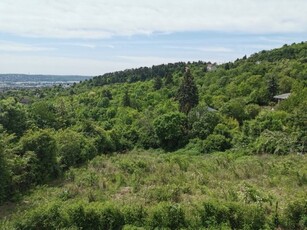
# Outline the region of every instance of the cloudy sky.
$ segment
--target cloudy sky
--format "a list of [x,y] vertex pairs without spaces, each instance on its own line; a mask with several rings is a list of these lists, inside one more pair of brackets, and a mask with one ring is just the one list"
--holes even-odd
[[179,61],[194,61],[198,60],[220,62],[231,61],[243,56],[265,49],[270,49],[295,42],[307,41],[307,0],[301,0],[85,0],[0,0],[0,73],[61,74],[96,75],[115,70]]

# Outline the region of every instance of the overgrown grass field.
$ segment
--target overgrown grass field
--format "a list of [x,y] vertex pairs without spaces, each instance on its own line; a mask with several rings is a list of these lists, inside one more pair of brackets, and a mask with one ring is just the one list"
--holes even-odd
[[307,221],[307,155],[289,155],[285,156],[263,155],[256,155],[248,156],[236,153],[218,153],[210,155],[181,154],[180,152],[169,154],[151,151],[135,150],[126,154],[118,154],[99,156],[90,161],[86,166],[79,168],[72,168],[66,172],[63,178],[52,184],[35,188],[13,207],[8,204],[1,207],[1,229],[62,229],[68,227],[72,229],[181,229],[232,229],[303,229]]

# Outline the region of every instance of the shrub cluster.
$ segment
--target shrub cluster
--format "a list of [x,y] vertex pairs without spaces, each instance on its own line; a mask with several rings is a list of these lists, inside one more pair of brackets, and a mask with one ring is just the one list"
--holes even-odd
[[307,200],[301,200],[290,204],[282,214],[274,213],[268,213],[264,208],[259,206],[236,203],[222,203],[215,201],[205,202],[201,205],[194,206],[193,219],[189,213],[192,208],[183,207],[177,204],[162,202],[148,209],[141,206],[126,206],[121,208],[108,204],[93,202],[95,203],[83,203],[77,202],[72,204],[56,203],[52,203],[27,212],[14,222],[14,227],[19,230],[34,229],[112,229],[116,230],[121,229],[134,229],[140,227],[144,227],[147,229],[237,229],[272,229],[276,228],[291,229],[305,229],[307,226]]

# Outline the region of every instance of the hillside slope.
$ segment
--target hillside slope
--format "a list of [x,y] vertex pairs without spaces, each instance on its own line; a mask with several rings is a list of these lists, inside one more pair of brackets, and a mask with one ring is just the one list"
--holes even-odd
[[[300,195],[306,188],[306,164],[296,171],[294,165],[305,161],[307,137],[307,65],[306,58],[307,42],[302,42],[270,51],[263,51],[248,58],[244,57],[233,62],[220,65],[202,62],[169,64],[116,72],[99,76],[67,89],[58,86],[48,89],[39,89],[24,91],[8,91],[0,96],[0,203],[21,201],[26,193],[37,186],[46,184],[69,175],[76,168],[82,167],[98,156],[119,153],[126,153],[134,149],[156,149],[155,151],[171,154],[188,153],[202,162],[208,159],[197,155],[211,154],[224,151],[223,161],[234,155],[246,156],[253,163],[265,164],[266,158],[257,157],[252,155],[291,155],[289,156],[271,156],[279,162],[286,158],[290,162],[284,165],[286,171],[278,172],[276,179],[284,176],[286,181],[296,176],[296,185],[290,188],[285,185],[281,188],[280,195],[276,195],[275,204],[280,203],[283,198],[292,195],[296,189]],[[305,208],[300,206],[298,217],[287,217],[292,223],[283,222],[284,226],[305,226]],[[271,191],[269,183],[261,186],[260,178],[256,177],[254,187]],[[126,154],[127,160],[133,171],[140,167],[133,163],[134,155]],[[286,93],[291,93],[287,100],[277,101],[273,96]],[[275,175],[273,168],[267,171],[259,172],[263,177]],[[273,205],[266,209],[259,204],[262,211],[271,215],[274,210]],[[229,226],[231,218],[224,213],[227,222],[219,222],[214,224]],[[195,190],[195,195],[200,196],[202,201],[206,200],[201,194],[207,192],[203,190]],[[166,170],[173,171],[167,164],[168,158],[161,157]],[[173,210],[173,205],[157,208],[163,210]],[[225,166],[225,174],[231,173],[232,166]],[[124,185],[123,183],[112,192],[118,193]],[[230,187],[234,188],[237,182],[234,178]],[[105,200],[107,204],[112,196],[106,196]],[[288,201],[282,207],[292,207]],[[43,218],[38,212],[37,216],[30,212],[36,218]],[[92,168],[84,168],[87,175]],[[231,210],[232,206],[227,204],[224,208]],[[213,189],[210,196],[216,200]],[[100,165],[105,161],[98,157]],[[107,157],[106,162],[116,159]],[[86,180],[92,181],[91,173]],[[305,199],[298,195],[295,200]],[[154,191],[159,190],[159,181]],[[252,198],[257,200],[257,191]],[[196,179],[193,183],[202,183]],[[234,204],[236,210],[242,210]],[[152,155],[148,160],[155,160]],[[95,160],[88,164],[95,165]],[[256,212],[252,207],[250,213]],[[134,195],[140,196],[136,190]],[[124,177],[120,172],[118,177]],[[216,175],[219,179],[223,175]],[[115,178],[113,180],[127,180]],[[174,204],[173,200],[166,200]],[[269,224],[270,221],[261,224]],[[214,165],[214,161],[209,160]]]

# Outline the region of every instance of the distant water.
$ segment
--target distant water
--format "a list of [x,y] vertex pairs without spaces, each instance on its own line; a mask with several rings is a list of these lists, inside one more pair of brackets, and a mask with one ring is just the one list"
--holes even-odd
[[79,82],[90,78],[92,78],[88,76],[66,75],[37,75],[15,74],[0,74],[0,88],[4,89],[5,88],[31,88],[50,87],[56,85],[70,86],[71,85],[75,83],[79,83]]

